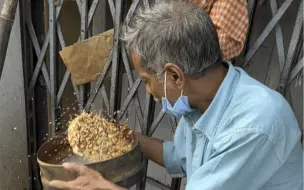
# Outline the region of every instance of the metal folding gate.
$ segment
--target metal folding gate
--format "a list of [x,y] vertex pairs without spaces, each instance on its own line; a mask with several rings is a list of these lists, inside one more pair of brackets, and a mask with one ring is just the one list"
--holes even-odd
[[[70,72],[66,71],[62,80],[57,80],[57,67],[59,56],[58,51],[66,45],[58,19],[62,6],[64,0],[44,0],[48,2],[48,28],[47,32],[43,37],[45,42],[39,43],[39,37],[34,26],[35,18],[32,14],[31,6],[34,1],[28,0],[21,0],[20,5],[23,59],[23,63],[25,87],[28,140],[28,151],[31,156],[29,160],[31,180],[30,185],[30,189],[41,189],[39,178],[39,170],[36,161],[35,154],[40,143],[37,134],[37,129],[46,128],[50,137],[61,131],[57,128],[60,109],[59,108],[63,93],[67,84],[70,79]],[[100,90],[105,104],[105,108],[111,115],[115,115],[115,110],[121,110],[117,115],[118,120],[122,118],[132,100],[135,103],[137,120],[144,134],[151,136],[164,116],[164,113],[160,112],[154,118],[155,103],[151,95],[146,94],[143,111],[140,102],[137,92],[142,80],[138,77],[134,79],[126,52],[124,47],[119,40],[119,32],[123,21],[129,22],[136,9],[140,6],[149,6],[149,0],[134,0],[130,2],[126,0],[107,0],[111,13],[114,26],[114,44],[103,70],[95,86],[91,85],[91,90],[88,89],[88,85],[77,86],[72,82],[79,108],[89,111],[92,104]],[[278,8],[276,0],[271,0],[271,5],[273,17],[255,43],[252,47],[246,47],[238,62],[244,63],[243,67],[246,67],[271,31],[275,29],[277,47],[278,47],[280,67],[281,71],[280,84],[278,89],[282,94],[286,94],[286,88],[292,79],[296,77],[302,71],[303,65],[303,59],[299,59],[300,51],[302,47],[303,7],[303,2],[301,2],[298,12],[287,55],[285,55],[282,43],[282,31],[279,22],[282,16],[295,0],[287,0]],[[79,9],[81,26],[79,40],[85,40],[90,32],[89,29],[98,3],[106,0],[75,0]],[[122,77],[122,68],[125,70],[130,88],[128,95],[123,101],[120,96]],[[249,0],[248,4],[249,8],[250,22],[251,23],[257,4],[257,0]],[[111,80],[110,89],[108,92],[104,86],[105,76],[111,67]],[[181,179],[172,179],[171,189],[180,189]],[[42,115],[41,110],[46,114],[50,115],[51,121],[49,126],[47,118],[42,119],[37,115]],[[137,188],[138,189],[145,189],[146,175]],[[40,101],[50,102],[50,108],[48,109],[46,104],[41,104]],[[172,125],[176,126],[176,120],[171,118]],[[128,12],[123,15],[123,11],[128,8]],[[249,32],[247,41],[251,40]],[[38,108],[42,108],[38,113]]]

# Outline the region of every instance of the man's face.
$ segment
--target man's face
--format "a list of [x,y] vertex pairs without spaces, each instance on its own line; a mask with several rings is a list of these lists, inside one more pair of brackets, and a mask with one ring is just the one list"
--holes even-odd
[[164,98],[164,88],[163,83],[158,80],[155,74],[147,70],[141,66],[140,61],[140,57],[136,52],[132,52],[131,57],[135,68],[138,74],[142,79],[145,84],[146,92],[150,94],[155,98],[153,99],[160,100],[163,96]]
[[183,75],[181,70],[176,65],[172,64],[166,64],[165,68],[164,69],[165,73],[163,73],[167,75],[166,85],[165,83],[164,85],[164,81],[161,81],[158,80],[155,74],[142,67],[140,61],[140,57],[136,52],[132,52],[131,57],[136,70],[139,75],[145,83],[146,91],[154,97],[154,99],[159,100],[163,97],[165,97],[164,87],[165,84],[167,89],[167,97],[170,102],[173,103],[178,99],[181,94],[181,90],[183,85],[183,81],[181,75]]

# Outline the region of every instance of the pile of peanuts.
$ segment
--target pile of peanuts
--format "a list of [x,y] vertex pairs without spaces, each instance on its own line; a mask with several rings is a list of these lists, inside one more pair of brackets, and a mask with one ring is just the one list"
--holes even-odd
[[108,160],[122,155],[128,152],[132,149],[132,145],[134,140],[132,132],[126,125],[120,125],[114,122],[112,122],[100,116],[83,112],[74,119],[69,123],[68,132],[68,140],[75,154],[82,156],[86,159],[92,162],[98,162]]

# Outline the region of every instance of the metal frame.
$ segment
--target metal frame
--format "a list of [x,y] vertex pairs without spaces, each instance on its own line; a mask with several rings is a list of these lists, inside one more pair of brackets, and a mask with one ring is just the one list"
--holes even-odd
[[[38,43],[38,38],[33,25],[30,8],[30,0],[20,2],[21,23],[23,58],[23,64],[25,83],[26,105],[28,136],[30,157],[29,162],[32,179],[39,179],[39,171],[36,162],[35,153],[38,147],[36,129],[35,106],[35,89],[39,76],[43,76],[45,88],[48,93],[46,99],[50,98],[51,109],[50,113],[51,119],[51,124],[48,129],[49,138],[59,132],[56,127],[58,124],[58,109],[67,83],[70,79],[70,72],[66,71],[62,81],[58,81],[56,75],[58,52],[58,44],[62,49],[66,46],[58,19],[64,0],[48,0],[49,9],[48,12],[48,29],[42,46]],[[155,103],[150,95],[146,93],[145,105],[144,110],[142,110],[137,91],[142,81],[139,77],[134,80],[127,54],[124,46],[118,38],[122,21],[123,0],[111,0],[107,0],[114,24],[114,44],[103,70],[95,85],[91,87],[90,94],[88,88],[84,85],[78,87],[72,82],[79,108],[89,112],[92,104],[100,90],[105,104],[104,109],[113,116],[116,114],[115,110],[119,110],[116,116],[117,120],[121,120],[132,100],[135,104],[136,118],[143,133],[151,137],[164,116],[164,112],[159,112],[154,121],[154,115]],[[287,55],[285,56],[284,51],[282,34],[282,30],[278,22],[294,0],[286,0],[279,9],[275,0],[271,0],[271,8],[273,17],[254,45],[249,48],[250,35],[249,31],[246,47],[244,53],[244,67],[246,67],[268,35],[275,27],[276,33],[276,42],[278,46],[280,68],[282,72],[280,83],[280,92],[285,95],[286,87],[303,69],[302,59],[298,64],[295,64],[296,51],[302,43],[295,43],[301,39],[303,24],[302,19],[303,1],[301,4]],[[79,40],[85,40],[90,33],[89,29],[97,6],[101,0],[92,0],[90,8],[87,0],[76,0],[77,5],[81,16],[81,28]],[[121,99],[119,91],[120,91],[121,75],[122,67],[127,75],[130,90],[127,96],[119,107]],[[127,24],[133,15],[135,10],[140,6],[150,7],[149,0],[144,0],[142,5],[139,0],[133,0],[128,12],[124,19]],[[151,182],[168,190],[168,187],[144,176],[142,182],[137,185],[137,189],[144,190],[146,181]],[[256,0],[249,0],[249,5],[250,25],[252,25],[256,6]],[[106,75],[111,67],[111,83],[110,92],[107,92],[104,83]],[[180,189],[181,179],[173,179],[171,185],[171,189]],[[30,189],[40,189],[38,180],[33,180]],[[173,128],[177,125],[175,118],[169,118]],[[46,56],[48,58],[49,72],[45,60]],[[37,57],[37,62],[34,63],[33,55]],[[45,126],[49,126],[46,121]]]
[[297,68],[294,68],[299,58],[300,51],[296,51],[303,48],[303,1],[301,1],[298,11],[294,27],[289,46],[288,51],[286,56],[285,54],[282,31],[279,21],[294,1],[295,0],[286,0],[278,9],[277,0],[270,1],[271,10],[273,17],[267,25],[252,47],[249,47],[250,38],[250,34],[254,15],[257,4],[256,0],[249,0],[249,6],[251,9],[249,10],[250,20],[250,26],[248,35],[244,50],[243,67],[246,68],[250,63],[255,54],[272,31],[275,28],[275,33],[277,48],[279,59],[279,65],[281,73],[280,77],[280,81],[279,85],[277,89],[282,95],[286,96],[287,92],[287,87],[293,79],[297,76],[302,75],[303,62],[301,61],[297,64]]
[[[30,16],[30,7],[27,1],[20,1],[20,17],[22,44],[22,52],[23,68],[24,82],[25,96],[26,116],[28,151],[29,157],[28,161],[29,165],[29,189],[41,189],[41,184],[40,186],[38,179],[37,181],[39,175],[38,166],[36,162],[36,154],[38,147],[36,129],[36,107],[34,99],[35,99],[35,92],[33,88],[30,88],[30,81],[33,75],[33,67],[34,69],[33,60],[33,53],[32,49],[34,48],[32,44],[31,39],[27,36],[29,36],[31,31],[26,29],[26,15]],[[40,52],[40,47],[39,50]]]

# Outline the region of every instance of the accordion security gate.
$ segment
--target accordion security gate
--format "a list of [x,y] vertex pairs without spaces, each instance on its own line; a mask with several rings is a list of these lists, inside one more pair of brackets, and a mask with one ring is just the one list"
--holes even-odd
[[[284,97],[287,93],[288,86],[293,79],[297,76],[302,76],[303,60],[299,57],[301,54],[301,50],[303,50],[303,1],[300,2],[299,7],[297,11],[294,27],[292,31],[291,37],[286,56],[285,53],[283,39],[282,30],[281,26],[279,22],[284,14],[292,4],[296,2],[296,0],[287,0],[283,1],[282,5],[278,8],[277,0],[272,0],[274,1],[269,1],[271,10],[273,17],[267,25],[261,34],[252,46],[253,47],[248,47],[248,42],[243,54],[242,61],[243,67],[246,68],[251,60],[262,44],[274,29],[275,31],[276,44],[278,53],[279,60],[280,74],[279,85],[277,89]],[[249,8],[249,12],[250,26],[247,41],[247,43],[250,39],[250,30],[252,26],[253,19],[257,5],[257,0],[249,0],[248,3]]]
[[[59,109],[65,88],[70,78],[70,73],[66,71],[62,80],[58,80],[56,66],[58,63],[59,55],[58,51],[66,45],[62,32],[62,29],[58,20],[64,0],[45,0],[48,4],[48,29],[44,37],[44,43],[40,43],[33,23],[35,19],[31,14],[31,4],[35,1],[23,0],[18,3],[20,3],[23,60],[23,64],[25,88],[28,140],[28,153],[33,156],[29,159],[30,171],[30,189],[42,189],[39,180],[39,170],[36,161],[35,154],[39,145],[37,138],[37,128],[49,126],[47,130],[50,137],[61,131],[57,129],[59,114]],[[113,116],[116,110],[121,110],[117,115],[117,120],[122,119],[131,102],[135,104],[136,117],[142,132],[147,135],[151,136],[161,121],[165,114],[161,112],[154,116],[155,108],[155,103],[151,95],[146,93],[143,110],[139,100],[138,91],[141,81],[140,77],[134,78],[126,51],[119,39],[120,28],[123,22],[128,23],[134,12],[139,6],[150,6],[150,2],[146,0],[134,0],[128,4],[122,0],[74,0],[77,4],[80,15],[80,32],[79,41],[85,40],[91,32],[90,28],[97,6],[100,1],[107,1],[112,16],[112,20],[114,24],[114,42],[113,47],[105,64],[104,69],[97,81],[95,85],[91,85],[90,91],[87,85],[78,86],[72,83],[80,110],[90,111],[91,106],[100,90],[104,105],[104,109]],[[279,62],[281,73],[278,91],[285,95],[290,82],[298,76],[302,76],[303,62],[303,58],[299,58],[302,47],[303,9],[303,2],[300,3],[289,47],[286,56],[284,50],[282,32],[279,22],[285,12],[295,0],[285,0],[279,8],[276,0],[271,0],[270,3],[273,17],[263,31],[252,47],[249,47],[250,35],[250,28],[247,40],[247,44],[243,53],[237,61],[242,63],[244,68],[248,65],[253,57],[272,30],[275,30],[276,41],[279,54]],[[50,125],[45,121],[43,126],[37,126],[38,114],[36,110],[40,107],[46,107],[37,101],[42,99],[50,102],[50,108],[47,112],[51,119]],[[125,71],[130,89],[126,98],[121,100],[120,93],[121,95],[122,72],[121,67]],[[250,21],[250,26],[252,26],[253,19],[257,5],[257,0],[249,0],[248,2]],[[180,189],[181,179],[173,179],[171,183],[171,189]],[[104,82],[108,72],[111,72],[110,90],[106,90]],[[145,189],[146,175],[140,184],[137,185],[137,189]],[[164,189],[170,189],[166,186],[155,181],[154,182],[157,186]],[[175,128],[177,123],[175,118],[170,118],[170,122]],[[43,94],[36,88],[40,84],[45,90]],[[128,10],[123,16],[123,12],[128,6]]]

